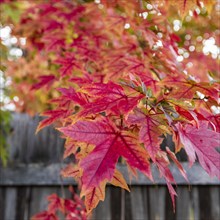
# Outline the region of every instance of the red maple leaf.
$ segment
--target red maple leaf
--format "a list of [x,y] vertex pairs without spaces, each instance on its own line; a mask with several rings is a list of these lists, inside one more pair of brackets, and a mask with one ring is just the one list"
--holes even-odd
[[57,120],[61,118],[63,118],[69,115],[70,110],[66,109],[54,109],[56,110],[51,110],[45,111],[42,115],[46,116],[50,116],[49,117],[41,121],[38,126],[36,132],[40,131],[43,128],[47,126],[48,126],[53,123]]
[[73,125],[66,127],[60,129],[64,134],[76,140],[96,145],[95,146],[94,150],[84,158],[81,160],[80,165],[83,170],[82,181],[82,190],[85,195],[88,193],[90,194],[94,187],[98,187],[102,182],[106,180],[110,182],[113,177],[117,161],[120,156],[124,157],[128,164],[133,167],[138,169],[151,179],[152,179],[151,170],[150,172],[149,156],[145,149],[139,145],[136,138],[127,132],[118,130],[113,124],[106,120],[100,120],[98,121],[79,121]]
[[137,106],[138,101],[143,97],[142,95],[134,96],[130,96],[126,95],[123,88],[115,83],[110,82],[106,84],[102,83],[95,83],[91,85],[87,85],[83,87],[83,91],[87,93],[95,99],[88,103],[83,106],[84,110],[81,111],[80,116],[84,116],[84,117],[90,114],[94,114],[99,113],[105,111],[110,111],[115,113],[116,114],[123,114],[127,113],[132,110],[135,106]]
[[189,158],[189,160],[191,167],[194,162],[195,162],[196,156],[196,154],[201,165],[208,174],[212,176],[216,176],[220,179],[220,154],[218,153],[217,152],[216,148],[220,146],[220,133],[213,131],[208,128],[208,122],[204,121],[201,121],[198,129],[195,125],[190,124],[186,124],[185,126],[179,123],[175,126],[177,127],[181,143],[183,144],[187,154]]
[[51,213],[55,214],[57,210],[59,210],[64,211],[63,200],[56,195],[57,194],[53,194],[49,196],[47,197],[49,198],[47,198],[49,202],[48,208],[48,212]]
[[86,99],[83,95],[82,93],[77,92],[71,87],[67,88],[58,88],[58,92],[59,90],[62,94],[62,96],[60,97],[63,101],[64,102],[74,102],[72,103],[80,105],[82,106],[86,104],[87,103]]
[[214,130],[217,130],[215,131],[220,132],[220,113],[216,114],[214,114],[202,108],[201,107],[200,112],[211,124],[213,128],[214,126]]
[[42,88],[43,86],[47,86],[48,89],[49,87],[53,82],[56,78],[54,75],[43,75],[39,77],[39,82],[34,84],[33,85],[31,89],[36,90]]
[[160,126],[165,122],[160,117],[160,115],[156,114],[146,114],[140,110],[139,109],[135,109],[134,114],[130,114],[128,117],[128,123],[140,125],[139,138],[140,142],[144,143],[144,145],[153,160],[155,160],[155,157],[160,148],[160,145],[163,139],[159,137],[164,133],[163,128],[162,130]]
[[72,71],[75,69],[82,69],[80,62],[76,59],[75,55],[69,54],[71,53],[66,53],[66,54],[65,58],[60,58],[56,60],[56,63],[61,65],[60,72],[61,70],[61,75],[63,76],[68,75],[72,75]]
[[196,94],[196,92],[199,92],[203,94],[207,97],[210,97],[215,100],[218,101],[219,93],[218,84],[216,83],[211,84],[206,82],[197,82],[189,77],[189,79],[185,79],[185,76],[181,75],[177,77],[168,77],[164,79],[161,83],[163,85],[168,88],[169,92],[168,97],[174,98],[177,99],[192,99]]
[[167,146],[166,149],[166,150],[168,154],[173,161],[177,166],[180,172],[185,179],[187,182],[188,180],[186,172],[179,161],[178,160],[173,152],[171,151],[170,150]]

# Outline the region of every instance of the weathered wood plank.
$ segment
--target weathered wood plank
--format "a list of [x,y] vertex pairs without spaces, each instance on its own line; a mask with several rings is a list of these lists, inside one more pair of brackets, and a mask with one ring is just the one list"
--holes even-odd
[[0,190],[0,219],[4,219],[5,207],[5,188],[7,187],[1,187]]
[[[61,164],[52,164],[48,165],[42,164],[30,164],[26,165],[22,164],[24,165],[19,165],[12,167],[1,168],[0,177],[0,186],[27,185],[62,185],[60,184],[69,185],[76,185],[75,181],[71,178],[66,178],[62,180],[59,174],[61,169],[65,165]],[[186,182],[177,169],[174,165],[171,165],[171,171],[173,174],[178,185],[195,185],[219,185],[220,181],[216,178],[210,178],[208,174],[196,163],[190,170],[187,163],[182,163],[184,168],[186,169],[188,175],[189,183]],[[139,178],[133,178],[130,182],[126,167],[122,165],[119,165],[118,168],[122,173],[126,179],[127,183],[131,183],[133,185],[153,185],[155,184],[162,185],[166,184],[165,180],[161,178],[156,167],[152,164],[152,171],[154,178],[154,183],[153,183],[143,175],[144,174],[139,173]]]
[[211,212],[212,205],[211,204],[210,191],[210,187],[204,186],[200,187],[199,188],[199,200],[200,216],[200,220],[207,220],[207,219],[211,220],[215,220],[217,219],[212,219]]
[[168,190],[166,188],[165,195],[165,219],[168,220],[176,220],[176,212],[174,213],[172,201]]
[[131,193],[131,203],[132,215],[132,219],[144,220],[148,220],[148,212],[146,204],[143,200],[143,196],[141,187],[136,187],[132,189],[130,193]]
[[15,187],[11,187],[6,189],[5,204],[5,211],[4,216],[5,220],[16,220],[16,209],[17,193],[17,189]]
[[131,196],[130,192],[126,191],[125,192],[125,211],[126,209],[125,213],[125,217],[124,215],[125,220],[132,220],[132,216],[131,201]]
[[112,219],[111,214],[111,191],[110,187],[107,187],[106,189],[106,193],[105,200],[103,202],[101,201],[93,212],[91,218],[91,220],[103,220],[103,219],[107,220],[111,220]]
[[179,219],[190,219],[190,210],[191,206],[190,195],[189,189],[187,187],[183,187],[179,188],[178,186],[177,190],[177,194],[178,196],[176,200],[176,218]]
[[111,208],[111,218],[115,220],[120,220],[121,218],[121,189],[117,187],[116,188],[114,187],[110,187],[110,192]]
[[76,184],[75,183],[72,179],[67,179],[63,181],[62,180],[59,174],[61,169],[62,164],[52,164],[47,166],[40,164],[30,164],[28,165],[23,165],[12,167],[2,168],[1,170],[0,177],[0,185],[4,185],[8,186],[19,185],[27,186],[32,185],[62,185],[63,182],[66,185]]
[[213,186],[210,191],[211,195],[210,194],[211,198],[211,208],[212,206],[211,213],[212,219],[220,219],[220,187],[214,186]]
[[16,219],[29,220],[28,217],[29,206],[30,198],[30,187],[25,187],[21,186],[23,187],[17,187],[17,193],[16,210]]
[[165,197],[166,189],[165,187],[157,186],[151,186],[148,188],[149,194],[149,219],[158,220],[165,220]]
[[38,116],[31,117],[26,114],[16,114],[16,113],[12,115],[13,117],[11,123],[11,127],[13,131],[7,138],[10,153],[9,162],[12,163],[29,163],[46,162],[44,163],[60,162],[63,154],[64,147],[64,139],[60,138],[60,134],[51,126],[47,127],[41,131],[37,134],[35,134],[36,129],[39,123],[43,118]]
[[192,187],[191,199],[193,210],[193,214],[192,212],[193,218],[195,220],[199,220],[200,218],[199,202],[199,198],[198,187]]
[[141,190],[142,198],[142,204],[144,211],[144,215],[146,220],[148,219],[150,220],[149,211],[150,213],[149,209],[150,207],[149,192],[149,187],[146,187],[142,186],[138,188],[142,189]]

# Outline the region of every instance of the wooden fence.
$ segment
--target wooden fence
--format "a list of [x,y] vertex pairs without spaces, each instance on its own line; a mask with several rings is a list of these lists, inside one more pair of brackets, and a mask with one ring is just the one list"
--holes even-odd
[[[34,214],[45,209],[47,202],[46,198],[49,194],[56,193],[61,196],[69,197],[68,186],[72,185],[76,187],[76,183],[71,179],[62,179],[59,174],[60,170],[70,159],[63,161],[62,157],[64,141],[60,138],[58,133],[51,127],[45,129],[36,135],[34,133],[40,118],[38,117],[31,118],[24,114],[14,114],[11,124],[13,130],[11,134],[8,138],[8,142],[10,146],[10,158],[8,167],[4,168],[1,167],[0,178],[0,220],[24,220],[29,219]],[[131,189],[130,193],[116,187],[108,186],[105,201],[100,203],[93,213],[92,219],[99,220],[194,220],[220,220],[220,194],[219,181],[215,178],[210,178],[197,163],[190,170],[187,163],[183,161],[183,166],[186,168],[190,183],[187,183],[180,175],[175,166],[170,166],[178,185],[177,190],[178,196],[176,202],[176,211],[174,214],[172,207],[171,200],[163,179],[160,178],[156,168],[152,166],[155,183],[154,185],[144,176],[140,174],[138,179],[133,179],[130,183],[125,167],[122,165],[118,167],[124,175]]]

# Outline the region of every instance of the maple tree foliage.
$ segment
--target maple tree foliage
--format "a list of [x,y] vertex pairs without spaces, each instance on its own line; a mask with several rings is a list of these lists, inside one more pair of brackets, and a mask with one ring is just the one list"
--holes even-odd
[[[19,23],[14,29],[14,35],[27,37],[26,51],[25,64],[19,67],[19,61],[15,64],[10,60],[11,66],[5,73],[13,78],[13,68],[26,75],[18,76],[19,84],[15,84],[15,92],[25,90],[30,93],[30,97],[34,97],[36,90],[39,97],[43,97],[49,108],[42,114],[48,117],[40,122],[37,131],[53,123],[66,139],[64,157],[74,154],[76,163],[68,165],[62,172],[63,176],[77,179],[81,187],[81,197],[85,197],[85,204],[88,213],[97,206],[98,202],[105,199],[105,188],[107,183],[129,190],[126,181],[116,166],[119,160],[127,165],[130,173],[135,174],[135,170],[139,170],[153,181],[150,163],[155,164],[161,175],[166,181],[174,206],[176,193],[174,188],[175,180],[169,168],[170,159],[174,162],[182,175],[187,181],[187,174],[177,159],[175,154],[184,149],[188,156],[191,167],[197,158],[203,169],[212,176],[219,177],[220,169],[218,148],[219,146],[219,126],[220,114],[213,111],[219,105],[219,57],[215,58],[203,54],[203,45],[198,35],[205,32],[205,26],[198,26],[195,21],[208,25],[207,16],[199,14],[198,10],[213,13],[213,25],[217,25],[219,14],[211,9],[216,1],[183,0],[177,1],[167,0],[135,1],[97,1],[61,1],[57,0],[43,1],[27,1]],[[168,147],[163,151],[160,146],[166,134],[172,134],[175,142],[175,152],[171,151]],[[184,27],[180,30],[179,34],[173,31],[173,25],[182,21]],[[188,27],[184,16],[192,21],[197,32]],[[44,219],[56,219],[53,213],[43,212]],[[219,32],[213,32],[209,33],[218,45]],[[23,99],[23,110],[27,108],[26,103],[30,103],[26,95]],[[23,66],[27,66],[27,71],[22,71]],[[187,15],[191,9],[192,15]],[[180,55],[185,53],[185,59]],[[182,62],[178,61],[181,57]]]

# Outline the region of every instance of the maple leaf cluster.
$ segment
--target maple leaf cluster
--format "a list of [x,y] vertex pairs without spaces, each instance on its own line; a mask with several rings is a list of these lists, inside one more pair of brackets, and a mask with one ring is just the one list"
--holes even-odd
[[56,194],[49,195],[47,199],[49,203],[48,206],[47,210],[45,210],[31,217],[31,220],[59,220],[59,216],[58,218],[57,215],[58,213],[62,214],[62,219],[71,220],[69,219],[78,220],[85,220],[87,219],[86,215],[86,211],[81,199],[74,192],[73,188],[71,187],[70,186],[70,191],[72,194],[73,198],[71,199],[66,199],[58,197]]
[[[49,73],[40,75],[37,83],[32,85],[33,90],[49,87],[57,92],[50,101],[51,108],[42,114],[48,117],[39,123],[38,130],[53,123],[66,139],[64,157],[74,154],[76,163],[68,165],[62,172],[63,176],[76,178],[81,186],[81,196],[85,198],[85,204],[88,213],[95,208],[100,200],[104,200],[106,183],[110,183],[128,190],[126,181],[116,166],[119,161],[125,163],[132,174],[139,170],[153,181],[151,170],[151,163],[156,165],[161,175],[165,179],[174,204],[176,193],[173,187],[175,180],[169,168],[170,160],[174,162],[182,175],[187,180],[186,173],[174,154],[185,148],[191,167],[197,158],[204,170],[212,176],[220,177],[219,153],[216,151],[219,146],[220,115],[211,110],[218,105],[219,99],[218,61],[211,59],[212,65],[201,64],[204,68],[193,68],[188,71],[188,62],[178,62],[178,51],[181,40],[180,36],[173,32],[172,25],[168,18],[175,5],[175,1],[168,1],[170,6],[163,7],[167,1],[151,1],[150,7],[145,1],[118,1],[102,1],[98,3],[91,2],[82,4],[75,1],[66,1],[52,0],[48,2],[42,1],[30,1],[30,6],[21,17],[19,29],[15,32],[27,34],[29,51],[36,51],[40,57],[50,63]],[[171,134],[175,143],[175,152],[171,151],[168,147],[163,151],[160,146],[166,134]],[[189,9],[196,7],[203,7],[196,1],[181,1],[182,5],[180,11],[184,16]],[[200,66],[199,54],[206,61],[200,50],[192,54],[192,62]],[[202,1],[210,7],[210,2]],[[212,74],[208,72],[211,68]]]

